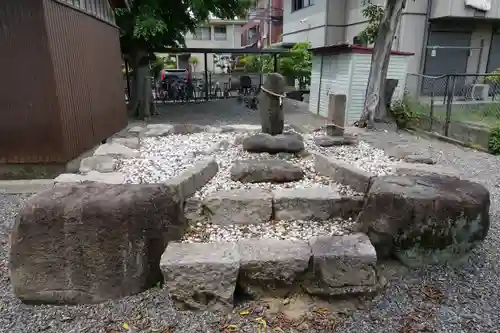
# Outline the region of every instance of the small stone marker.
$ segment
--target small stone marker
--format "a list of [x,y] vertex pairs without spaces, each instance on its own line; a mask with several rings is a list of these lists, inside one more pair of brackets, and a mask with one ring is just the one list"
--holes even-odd
[[[259,95],[259,106],[258,106],[260,114],[262,128],[262,132],[273,135],[282,134],[284,127],[284,116],[282,98],[279,97],[262,90]],[[285,89],[285,80],[283,76],[277,73],[268,74],[262,88],[282,96]]]
[[329,102],[328,113],[326,129],[327,135],[332,136],[338,136],[342,137],[344,134],[345,117],[346,105],[346,95],[338,94],[329,94]]

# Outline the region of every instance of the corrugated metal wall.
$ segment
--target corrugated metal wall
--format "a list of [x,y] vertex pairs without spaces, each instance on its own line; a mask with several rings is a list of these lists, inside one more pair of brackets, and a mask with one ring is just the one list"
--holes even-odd
[[46,27],[54,68],[60,107],[61,126],[65,143],[65,152],[71,159],[75,157],[126,126],[127,119],[121,70],[121,57],[119,45],[119,33],[117,28],[96,19],[88,15],[51,0],[44,0]]
[[11,1],[7,0],[0,0],[0,71],[1,75],[0,88],[0,163],[32,163],[58,161],[64,160],[60,125],[58,113],[59,108],[56,96],[56,88],[44,25],[43,5],[41,1],[23,0]]
[[127,120],[122,77],[120,70],[121,61],[118,30],[114,27],[64,5],[48,0],[39,1],[27,0],[0,0],[0,72],[2,76],[0,83],[0,163],[66,163],[126,126]]

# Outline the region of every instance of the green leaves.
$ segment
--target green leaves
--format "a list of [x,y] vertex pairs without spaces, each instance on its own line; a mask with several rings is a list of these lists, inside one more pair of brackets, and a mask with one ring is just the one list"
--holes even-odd
[[362,10],[362,14],[368,21],[368,26],[362,31],[358,35],[358,36],[364,44],[373,44],[377,36],[379,26],[384,14],[384,6],[372,4],[370,1],[366,1]]
[[122,53],[132,54],[138,50],[146,51],[152,53],[166,47],[176,47],[185,45],[184,35],[189,31],[193,32],[195,27],[208,20],[211,15],[221,19],[232,19],[244,15],[251,4],[251,0],[134,0],[130,9],[119,9],[115,10],[117,24],[120,28]]

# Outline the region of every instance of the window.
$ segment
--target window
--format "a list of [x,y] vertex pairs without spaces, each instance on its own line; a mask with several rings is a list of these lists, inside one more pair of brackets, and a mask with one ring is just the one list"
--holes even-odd
[[214,40],[219,41],[227,40],[227,30],[225,26],[215,26],[214,29]]
[[292,0],[292,12],[314,5],[315,1],[316,0]]
[[211,40],[211,28],[209,27],[201,27],[195,29],[195,33],[193,37],[193,39],[198,40]]

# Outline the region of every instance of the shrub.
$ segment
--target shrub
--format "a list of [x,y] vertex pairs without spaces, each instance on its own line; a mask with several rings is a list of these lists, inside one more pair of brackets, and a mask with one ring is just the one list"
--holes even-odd
[[416,108],[412,107],[411,103],[406,96],[402,100],[398,100],[393,102],[389,110],[390,115],[391,115],[396,123],[397,127],[401,129],[407,128],[416,123],[419,119],[419,115],[417,112]]
[[500,155],[500,126],[497,126],[491,130],[488,146],[490,153],[494,154],[495,155]]

